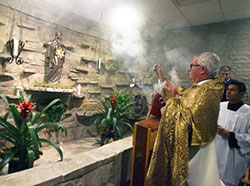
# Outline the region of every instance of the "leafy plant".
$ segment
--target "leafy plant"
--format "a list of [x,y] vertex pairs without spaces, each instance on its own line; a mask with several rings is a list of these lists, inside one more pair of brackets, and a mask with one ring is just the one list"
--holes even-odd
[[[60,99],[59,101],[49,108],[44,112],[44,116],[45,116],[48,122],[59,122],[63,120],[66,116],[64,114],[66,110],[66,106]],[[48,127],[46,131],[51,138],[53,132],[55,132],[56,138],[56,143],[59,143],[59,126],[55,125],[57,126]]]
[[[45,116],[48,122],[59,122],[65,118],[64,112],[66,111],[66,106],[60,99],[58,102],[53,105],[44,112],[44,116]],[[53,126],[55,131],[58,132],[58,126]]]
[[96,118],[93,124],[97,127],[97,132],[101,134],[102,135],[101,144],[105,144],[107,140],[111,139],[116,140],[122,138],[125,133],[125,127],[133,131],[133,125],[129,122],[129,117],[132,111],[131,109],[133,104],[132,100],[127,96],[129,95],[124,95],[120,93],[114,94],[116,95],[111,96],[107,99],[105,99],[101,97],[99,97],[97,102],[98,106],[93,107],[86,111],[85,113],[90,110],[94,110],[98,113]]
[[118,62],[114,60],[109,60],[108,63],[108,70],[112,71],[116,71],[118,67],[118,63],[117,65]]
[[[43,143],[46,143],[52,146],[56,149],[60,156],[60,160],[63,160],[63,154],[60,148],[56,144],[49,140],[40,138],[38,134],[40,131],[48,127],[59,127],[67,136],[67,132],[63,125],[57,122],[50,122],[49,118],[45,119],[41,119],[45,112],[62,100],[56,99],[49,103],[41,112],[31,113],[35,106],[30,102],[31,98],[31,95],[28,95],[26,99],[24,99],[23,93],[19,88],[19,105],[17,106],[9,102],[4,94],[0,94],[0,96],[8,106],[10,111],[6,113],[4,117],[0,117],[0,125],[6,130],[0,132],[0,138],[5,140],[11,143],[12,145],[9,152],[6,153],[2,160],[0,164],[0,170],[8,163],[14,160],[18,160],[17,169],[21,170],[22,165],[28,163],[28,168],[33,167],[34,161],[40,157],[41,153],[39,150]],[[13,124],[8,121],[7,120],[9,116],[13,119]]]

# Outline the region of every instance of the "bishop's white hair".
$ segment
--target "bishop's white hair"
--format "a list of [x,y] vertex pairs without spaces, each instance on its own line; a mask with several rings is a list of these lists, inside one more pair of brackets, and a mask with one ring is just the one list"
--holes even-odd
[[207,68],[207,73],[209,77],[214,78],[216,76],[217,70],[219,66],[220,62],[220,58],[214,53],[206,52],[199,54],[198,64],[202,66],[206,66]]

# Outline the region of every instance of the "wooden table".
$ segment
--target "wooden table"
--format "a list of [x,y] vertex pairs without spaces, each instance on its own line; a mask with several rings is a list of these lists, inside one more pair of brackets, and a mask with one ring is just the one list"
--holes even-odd
[[134,129],[133,140],[133,147],[132,168],[132,172],[130,186],[144,186],[144,182],[146,175],[149,163],[150,153],[152,151],[157,133],[157,131],[159,124],[160,120],[158,119],[150,119],[146,120],[143,120],[135,123]]

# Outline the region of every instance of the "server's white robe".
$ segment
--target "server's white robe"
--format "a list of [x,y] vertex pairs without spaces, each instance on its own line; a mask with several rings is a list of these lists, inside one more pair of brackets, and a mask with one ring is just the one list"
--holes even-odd
[[222,102],[220,106],[220,111],[218,121],[218,125],[230,131],[235,133],[235,137],[237,141],[237,143],[240,148],[234,148],[229,146],[229,140],[217,134],[216,139],[216,153],[218,165],[220,179],[224,182],[225,185],[230,186],[237,186],[241,177],[245,174],[248,166],[249,166],[250,148],[250,106],[245,104],[240,107],[237,111],[227,110],[228,102]]

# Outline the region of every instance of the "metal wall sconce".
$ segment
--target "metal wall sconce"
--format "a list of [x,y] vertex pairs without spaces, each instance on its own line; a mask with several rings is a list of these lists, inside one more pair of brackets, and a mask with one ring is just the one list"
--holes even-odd
[[22,58],[19,58],[19,56],[23,49],[25,45],[25,43],[24,42],[20,40],[18,42],[18,40],[14,38],[10,40],[7,43],[7,47],[8,47],[10,51],[11,57],[7,57],[6,60],[7,63],[10,64],[14,61],[15,61],[17,65],[19,65],[23,63],[24,62]]

